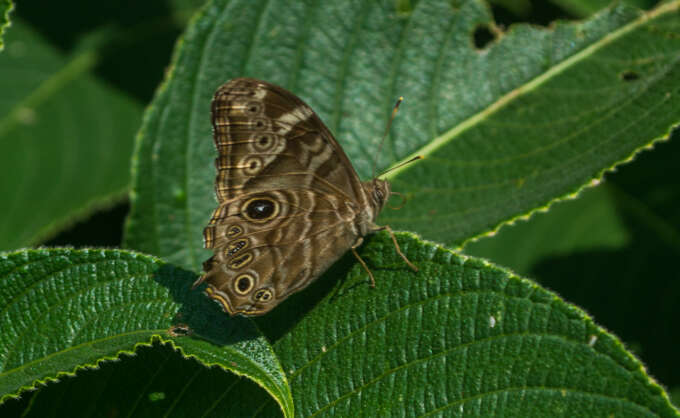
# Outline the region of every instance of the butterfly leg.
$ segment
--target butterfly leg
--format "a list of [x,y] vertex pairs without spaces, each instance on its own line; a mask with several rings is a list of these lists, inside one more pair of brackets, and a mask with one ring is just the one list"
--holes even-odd
[[383,225],[385,226],[381,226],[376,230],[386,230],[390,235],[395,247],[396,251],[399,255],[405,262],[408,266],[416,272],[418,272],[418,268],[413,264],[408,259],[402,252],[397,241],[393,231],[389,226],[390,225]]
[[351,248],[351,250],[356,258],[367,272],[371,280],[371,287],[375,288],[375,281],[373,276],[370,270],[365,262],[359,255],[356,250],[363,242],[363,238],[361,237],[360,236]]

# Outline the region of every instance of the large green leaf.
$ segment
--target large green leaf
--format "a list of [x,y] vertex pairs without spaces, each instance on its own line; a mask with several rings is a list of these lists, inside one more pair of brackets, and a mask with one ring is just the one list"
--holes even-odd
[[[364,249],[363,256],[375,262],[371,266],[378,282],[375,290],[368,287],[366,276],[359,265],[350,270],[345,281],[336,285],[309,315],[292,324],[282,316],[263,319],[257,324],[269,334],[288,324],[292,328],[273,345],[289,379],[298,416],[357,416],[361,415],[454,416],[467,414],[477,416],[679,416],[660,387],[647,376],[642,365],[628,353],[617,339],[598,326],[583,312],[533,283],[479,259],[462,257],[441,247],[420,242],[403,234],[398,237],[408,256],[421,268],[417,274],[409,270],[395,253],[388,234],[379,234]],[[272,402],[262,415],[270,416],[276,412],[277,405]]]
[[95,50],[85,49],[69,57],[64,57],[25,25],[14,20],[12,29],[7,35],[5,51],[0,56],[0,89],[2,93],[0,104],[0,196],[6,197],[0,207],[0,249],[10,249],[30,245],[52,233],[58,228],[90,213],[95,207],[110,204],[112,199],[122,199],[129,185],[129,162],[133,147],[133,138],[141,117],[141,106],[114,89],[97,81],[89,73],[98,60]]
[[169,76],[146,115],[136,155],[135,180],[126,244],[198,271],[207,253],[201,249],[201,231],[215,205],[212,190],[214,152],[211,137],[209,102],[216,87],[230,78],[244,75],[262,78],[289,88],[310,103],[332,129],[362,176],[370,175],[376,150],[393,102],[398,94],[407,97],[377,168],[381,169],[411,154],[424,154],[426,159],[389,174],[394,190],[412,197],[402,210],[385,212],[379,221],[421,233],[424,237],[453,245],[497,228],[500,224],[579,190],[643,146],[667,134],[672,124],[680,120],[677,65],[680,54],[680,38],[671,35],[678,30],[678,1],[667,3],[647,15],[625,6],[609,9],[582,23],[562,23],[549,30],[517,24],[483,51],[474,49],[471,36],[477,26],[492,21],[482,1],[466,1],[453,8],[449,1],[420,1],[411,12],[396,12],[393,2],[349,2],[326,4],[215,0],[191,24],[178,47]]
[[[531,69],[532,79],[499,97],[495,102],[437,138],[421,150],[431,164],[415,164],[395,175],[395,188],[412,190],[413,200],[398,214],[387,213],[383,221],[423,233],[446,242],[458,243],[497,227],[502,222],[563,197],[600,178],[604,171],[627,159],[644,145],[669,134],[672,125],[680,120],[678,65],[680,58],[680,40],[672,34],[679,30],[678,3],[674,1],[648,14],[632,16],[627,8],[612,9],[578,25],[559,25],[549,33],[517,26],[510,30],[495,47],[491,47],[483,60],[496,60],[494,76],[482,85],[487,90],[502,86],[506,80]],[[439,95],[464,95],[470,84],[466,79],[477,73],[466,68],[449,75],[452,79],[463,79]],[[516,53],[531,55],[539,51],[541,59],[531,66],[513,54],[513,45]],[[609,33],[599,36],[605,28]]]
[[[238,375],[245,375],[260,385],[279,402],[286,415],[292,415],[292,404],[286,378],[269,344],[247,319],[231,319],[199,292],[191,290],[191,282],[197,278],[193,273],[178,269],[148,256],[116,250],[97,250],[45,249],[22,251],[0,255],[0,325],[3,331],[0,335],[0,400],[15,395],[19,389],[30,389],[83,367],[94,367],[104,360],[114,359],[123,352],[131,353],[136,346],[150,343],[153,339],[169,341],[186,355],[194,357],[206,365],[217,365]],[[232,383],[238,379],[231,374]]]
[[[302,294],[297,294],[256,323],[273,340],[279,363],[271,356],[268,345],[254,333],[249,321],[231,321],[198,292],[186,293],[193,275],[140,255],[117,251],[46,250],[16,253],[5,260],[2,299],[11,301],[5,317],[23,309],[2,327],[11,331],[1,347],[5,366],[13,357],[11,347],[25,347],[15,352],[44,359],[38,362],[23,361],[43,367],[59,362],[69,372],[68,360],[80,359],[83,366],[89,354],[98,359],[113,346],[117,337],[144,330],[181,348],[184,354],[194,354],[199,361],[247,374],[275,396],[269,399],[249,381],[209,370],[189,360],[180,361],[169,347],[148,351],[137,349],[141,359],[126,359],[116,367],[103,363],[97,372],[83,370],[60,384],[50,384],[35,396],[27,410],[34,416],[51,416],[57,411],[70,415],[91,409],[141,415],[162,413],[171,416],[280,416],[279,396],[292,393],[297,416],[420,415],[451,415],[465,413],[476,415],[547,416],[562,413],[574,416],[679,416],[660,387],[647,376],[642,365],[610,334],[593,323],[583,312],[539,286],[479,259],[463,257],[441,247],[423,242],[405,233],[397,236],[407,256],[421,268],[418,274],[407,268],[395,253],[388,233],[374,235],[361,250],[378,282],[373,290],[362,267],[346,257]],[[174,317],[186,322],[193,334],[179,338],[166,335]],[[206,332],[230,335],[235,342],[221,347],[204,342]],[[17,328],[31,329],[31,345],[16,338]],[[15,372],[11,365],[0,377],[5,391]],[[24,265],[46,278],[32,286]],[[45,348],[65,343],[73,348],[46,355]],[[299,312],[302,300],[319,301],[313,310]],[[46,289],[54,295],[39,303],[29,300]],[[98,328],[109,329],[98,339],[90,333]],[[89,334],[91,342],[78,345],[76,340]],[[292,413],[292,399],[288,401],[286,412]],[[11,410],[11,401],[0,412]]]

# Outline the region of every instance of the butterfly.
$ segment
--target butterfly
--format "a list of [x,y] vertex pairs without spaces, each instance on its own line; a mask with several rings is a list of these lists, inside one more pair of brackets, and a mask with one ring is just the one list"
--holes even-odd
[[378,226],[374,222],[390,196],[390,183],[377,178],[362,183],[342,148],[315,112],[295,95],[276,85],[250,78],[236,78],[218,88],[212,101],[212,120],[214,141],[217,149],[215,189],[218,205],[203,233],[205,247],[214,250],[214,255],[203,264],[204,274],[194,283],[194,287],[207,282],[206,294],[231,315],[257,316],[267,313],[290,295],[305,288],[350,249],[374,281],[371,272],[356,251],[367,234],[386,229],[390,233],[397,252],[412,269],[418,270],[401,251],[390,226]]

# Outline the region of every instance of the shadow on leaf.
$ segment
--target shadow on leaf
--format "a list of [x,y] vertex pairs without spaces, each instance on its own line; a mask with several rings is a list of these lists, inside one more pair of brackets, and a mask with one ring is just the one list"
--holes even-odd
[[204,295],[205,284],[193,290],[190,288],[197,277],[195,273],[167,264],[158,270],[154,276],[154,280],[169,290],[171,298],[181,306],[173,319],[173,327],[169,329],[169,335],[175,337],[191,336],[195,338],[203,339],[217,345],[221,346],[234,344],[242,341],[257,338],[259,334],[250,320],[242,317],[231,317],[222,311],[219,306]]

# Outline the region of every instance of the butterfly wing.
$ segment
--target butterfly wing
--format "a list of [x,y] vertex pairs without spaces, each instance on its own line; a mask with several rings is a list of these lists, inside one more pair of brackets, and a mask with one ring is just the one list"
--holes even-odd
[[226,83],[217,90],[212,103],[212,119],[215,142],[219,155],[216,161],[218,172],[215,185],[218,202],[222,202],[241,195],[245,191],[264,190],[279,186],[283,188],[305,185],[345,195],[349,199],[362,203],[363,195],[361,183],[347,156],[327,128],[313,110],[300,99],[282,88],[259,80],[240,78]]
[[259,315],[267,312],[291,294],[307,286],[350,248],[360,235],[353,218],[366,204],[367,197],[360,181],[344,152],[317,115],[299,98],[279,87],[258,80],[234,79],[218,89],[212,102],[212,118],[215,142],[219,155],[216,160],[217,174],[215,188],[219,204],[204,232],[205,247],[215,249],[214,256],[204,263],[205,274],[197,283],[208,282],[207,294],[221,304],[229,314]]

